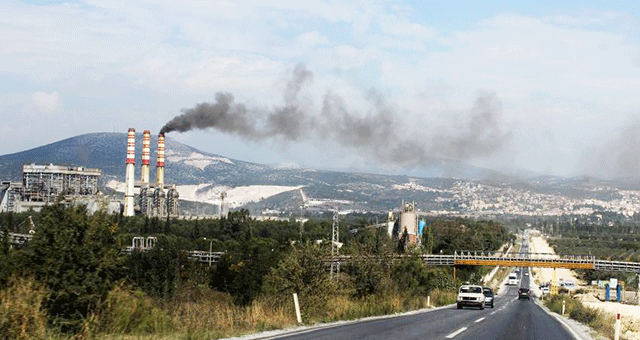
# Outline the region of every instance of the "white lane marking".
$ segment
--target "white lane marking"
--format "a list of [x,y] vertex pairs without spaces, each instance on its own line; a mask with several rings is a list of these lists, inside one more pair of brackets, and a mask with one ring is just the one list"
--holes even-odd
[[468,328],[466,327],[462,327],[456,331],[446,336],[446,338],[450,339],[453,338],[463,332]]
[[486,318],[484,317],[481,318],[475,321],[475,323],[478,323],[484,320]]
[[492,315],[493,315],[498,312],[496,311],[493,312],[489,314]]

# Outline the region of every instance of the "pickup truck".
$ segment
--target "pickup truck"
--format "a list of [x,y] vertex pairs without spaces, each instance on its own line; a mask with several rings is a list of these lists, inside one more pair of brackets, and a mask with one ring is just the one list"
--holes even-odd
[[465,306],[478,307],[482,310],[485,306],[485,296],[483,292],[483,287],[478,285],[462,285],[459,290],[457,298],[457,308],[461,309]]

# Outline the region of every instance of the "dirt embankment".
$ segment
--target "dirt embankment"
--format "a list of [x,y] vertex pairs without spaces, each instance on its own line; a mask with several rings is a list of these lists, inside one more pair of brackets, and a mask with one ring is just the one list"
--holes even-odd
[[[601,310],[605,314],[615,317],[617,313],[621,313],[621,331],[623,339],[640,340],[640,306],[634,305],[624,304],[616,302],[602,302],[591,293],[576,295],[575,298],[579,299],[585,306]],[[540,236],[533,236],[530,241],[531,253],[555,253],[552,247],[550,247],[544,238]],[[538,284],[551,281],[553,274],[553,269],[547,268],[533,268],[535,283]],[[566,269],[557,269],[556,273],[559,283],[562,278],[564,281],[571,280],[583,288],[585,283],[577,279],[577,275],[573,271]]]

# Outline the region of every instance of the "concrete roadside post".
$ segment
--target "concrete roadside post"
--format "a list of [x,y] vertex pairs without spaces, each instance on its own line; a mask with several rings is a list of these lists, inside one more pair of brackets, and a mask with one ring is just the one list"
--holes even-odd
[[565,300],[563,300],[562,303],[562,316],[564,316],[565,312]]
[[300,310],[298,298],[297,293],[293,293],[293,296],[296,313],[297,321],[300,324],[302,324],[302,322]]
[[430,307],[430,296],[427,296],[427,307]]
[[617,313],[617,315],[614,328],[615,335],[614,336],[614,340],[619,340],[620,336],[620,326],[621,322],[620,317],[620,313]]

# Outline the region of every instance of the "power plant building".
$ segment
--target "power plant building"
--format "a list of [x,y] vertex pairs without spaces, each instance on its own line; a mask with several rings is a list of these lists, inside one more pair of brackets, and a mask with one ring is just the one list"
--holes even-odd
[[30,201],[50,202],[55,200],[59,195],[71,195],[90,196],[98,193],[98,181],[102,172],[98,169],[90,169],[82,167],[76,167],[53,165],[38,165],[32,164],[23,166],[23,200]]
[[41,165],[32,164],[23,166],[22,182],[3,181],[0,185],[0,212],[19,212],[26,211],[31,208],[38,210],[44,205],[55,202],[61,195],[65,198],[73,197],[74,198],[92,197],[99,193],[98,182],[102,172],[98,169],[91,169],[80,167],[53,165]]

